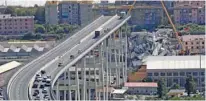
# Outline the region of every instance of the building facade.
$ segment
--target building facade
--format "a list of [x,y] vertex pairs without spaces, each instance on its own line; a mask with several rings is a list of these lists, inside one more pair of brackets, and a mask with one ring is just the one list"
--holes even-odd
[[22,34],[30,32],[33,32],[34,30],[34,16],[14,16],[3,14],[1,15],[0,16],[0,35],[7,35],[18,34]]
[[135,94],[142,95],[155,95],[157,92],[157,88],[158,86],[156,82],[126,82],[124,85],[124,87],[128,87],[127,93],[133,95],[137,95]]
[[182,35],[182,40],[184,45],[186,49],[190,50],[190,53],[193,54],[205,54],[205,35],[184,35],[183,37]]
[[47,1],[45,5],[45,18],[46,24],[54,24],[52,25],[58,24],[58,2],[56,1]]
[[174,9],[173,7],[174,13],[174,20],[176,24],[185,24],[190,23],[201,24],[205,24],[205,2],[203,1],[176,1],[174,4]]
[[64,2],[60,2],[58,6],[59,12],[59,19],[60,23],[65,23],[73,25],[81,25],[85,23],[87,23],[92,20],[93,16],[92,11],[92,4],[88,3],[83,3],[68,1],[62,1]]
[[154,81],[156,81],[162,78],[163,79],[165,80],[165,83],[168,88],[172,87],[174,84],[178,84],[182,90],[183,89],[184,89],[186,81],[186,78],[190,75],[193,77],[196,85],[196,89],[200,91],[205,91],[205,65],[205,57],[203,56],[151,56],[146,59],[147,60],[146,65],[147,63],[147,77],[150,78]]

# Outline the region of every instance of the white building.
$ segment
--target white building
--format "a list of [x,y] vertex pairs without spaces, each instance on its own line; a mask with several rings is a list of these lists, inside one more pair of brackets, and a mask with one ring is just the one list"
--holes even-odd
[[152,95],[157,93],[157,88],[158,86],[156,82],[126,82],[125,84],[124,82],[124,87],[128,87],[127,93],[130,94],[135,95],[133,94],[137,95],[135,94],[144,95],[151,95],[152,93]]
[[161,78],[164,78],[166,83],[167,87],[170,87],[176,83],[180,85],[181,88],[184,88],[186,81],[187,76],[192,75],[196,84],[196,89],[200,91],[204,91],[205,89],[205,70],[206,66],[205,61],[205,56],[149,56],[146,60],[145,62],[147,66],[147,77],[152,79],[152,80],[156,81]]

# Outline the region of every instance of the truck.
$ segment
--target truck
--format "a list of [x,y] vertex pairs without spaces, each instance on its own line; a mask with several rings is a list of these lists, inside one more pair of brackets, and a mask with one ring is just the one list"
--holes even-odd
[[119,14],[120,18],[118,19],[122,19],[126,16],[126,12],[120,12]]
[[103,28],[99,28],[95,31],[93,39],[95,39],[99,37],[101,35],[102,31]]

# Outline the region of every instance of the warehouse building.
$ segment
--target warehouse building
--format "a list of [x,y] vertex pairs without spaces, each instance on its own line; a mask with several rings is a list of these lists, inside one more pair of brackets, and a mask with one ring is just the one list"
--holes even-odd
[[13,74],[17,71],[17,67],[18,67],[22,64],[16,61],[12,61],[12,62],[7,63],[0,66],[0,87],[1,87],[7,84],[9,80],[12,75]]
[[147,77],[153,79],[151,80],[156,81],[162,78],[165,79],[165,84],[166,82],[167,87],[171,87],[175,84],[179,84],[180,86],[180,88],[184,89],[184,88],[186,81],[187,76],[192,75],[196,84],[196,89],[200,91],[205,91],[205,70],[206,66],[205,61],[205,57],[203,56],[149,56],[144,60],[146,65],[147,65]]

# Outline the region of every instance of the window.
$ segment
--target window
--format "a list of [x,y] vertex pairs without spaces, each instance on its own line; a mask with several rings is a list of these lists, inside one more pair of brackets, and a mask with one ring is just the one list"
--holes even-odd
[[201,78],[201,82],[204,82],[205,80],[205,78]]
[[201,72],[200,75],[203,76],[205,75],[205,72]]
[[190,43],[193,45],[193,42]]
[[185,72],[180,72],[180,76],[185,76]]
[[178,72],[174,72],[173,75],[174,76],[178,76]]
[[147,73],[148,76],[152,76],[152,73]]
[[162,73],[159,75],[164,76],[165,76],[165,73]]
[[185,42],[186,45],[189,43]]
[[186,72],[187,77],[188,76],[191,75],[191,72]]
[[159,73],[155,72],[154,75],[155,76],[159,76]]
[[191,46],[191,49],[193,49],[193,46]]
[[199,42],[196,42],[196,44],[199,44]]
[[172,73],[167,73],[167,76],[172,76]]
[[198,72],[193,72],[193,76],[198,76]]
[[204,44],[204,42],[201,43]]
[[199,49],[198,45],[196,48]]
[[204,49],[204,46],[202,46],[202,49]]

